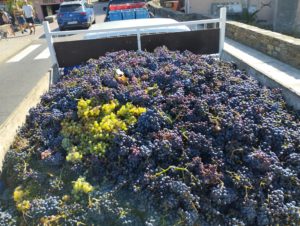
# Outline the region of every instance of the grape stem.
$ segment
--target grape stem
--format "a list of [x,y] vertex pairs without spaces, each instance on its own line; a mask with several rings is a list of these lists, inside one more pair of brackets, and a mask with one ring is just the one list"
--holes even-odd
[[23,159],[24,166],[23,173],[26,174],[27,173],[27,169],[28,163],[24,160]]
[[177,167],[172,165],[168,167],[169,168],[164,169],[161,171],[155,174],[155,177],[158,177],[165,173],[166,173],[170,170],[173,169],[177,171],[187,172],[187,173],[191,175],[192,178],[196,181],[198,181],[196,177],[186,168],[182,167]]

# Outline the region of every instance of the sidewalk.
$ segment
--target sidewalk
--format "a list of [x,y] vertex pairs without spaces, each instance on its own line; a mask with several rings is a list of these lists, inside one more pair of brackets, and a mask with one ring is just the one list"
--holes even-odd
[[[23,35],[20,31],[16,32],[16,36],[10,36],[6,39],[4,39],[0,40],[0,64],[17,53],[23,49],[35,40],[42,38],[44,33],[43,26],[39,24],[40,25],[36,25],[36,30],[35,34],[30,35],[28,29]],[[52,29],[57,28],[57,23],[55,22],[50,24],[50,28]]]
[[260,82],[264,85],[271,87],[277,87],[282,89],[284,97],[289,105],[293,107],[297,110],[300,110],[300,70],[297,69],[289,65],[277,60],[258,51],[230,39],[226,39],[224,45],[224,52],[222,56],[223,59],[236,62],[240,69],[246,70],[247,74],[253,76]]

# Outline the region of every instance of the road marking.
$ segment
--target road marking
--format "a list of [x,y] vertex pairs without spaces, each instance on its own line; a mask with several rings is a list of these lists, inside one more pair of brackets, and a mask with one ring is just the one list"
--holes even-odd
[[35,60],[46,59],[50,57],[50,52],[48,48],[48,47],[42,51],[38,56],[33,59]]
[[17,62],[21,60],[29,54],[40,46],[40,44],[33,44],[35,45],[31,45],[29,46],[18,54],[10,59],[11,60],[9,60],[5,63],[10,63]]

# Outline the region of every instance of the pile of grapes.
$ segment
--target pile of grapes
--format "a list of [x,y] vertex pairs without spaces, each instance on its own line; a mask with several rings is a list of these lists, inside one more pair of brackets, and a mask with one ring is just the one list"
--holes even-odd
[[128,225],[132,226],[207,225],[300,225],[300,116],[286,105],[280,90],[266,88],[236,68],[234,64],[220,61],[209,56],[196,55],[189,52],[173,52],[162,47],[156,49],[153,53],[145,52],[122,51],[110,53],[98,59],[92,59],[83,65],[65,69],[61,80],[44,95],[36,108],[31,109],[25,124],[20,130],[5,160],[1,178],[4,185],[0,201],[0,225]]

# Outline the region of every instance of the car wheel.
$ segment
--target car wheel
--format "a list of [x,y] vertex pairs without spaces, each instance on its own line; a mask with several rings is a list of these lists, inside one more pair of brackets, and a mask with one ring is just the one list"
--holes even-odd
[[60,32],[61,31],[64,31],[66,29],[62,27],[59,27]]
[[92,24],[96,24],[96,18],[94,18],[94,20]]

